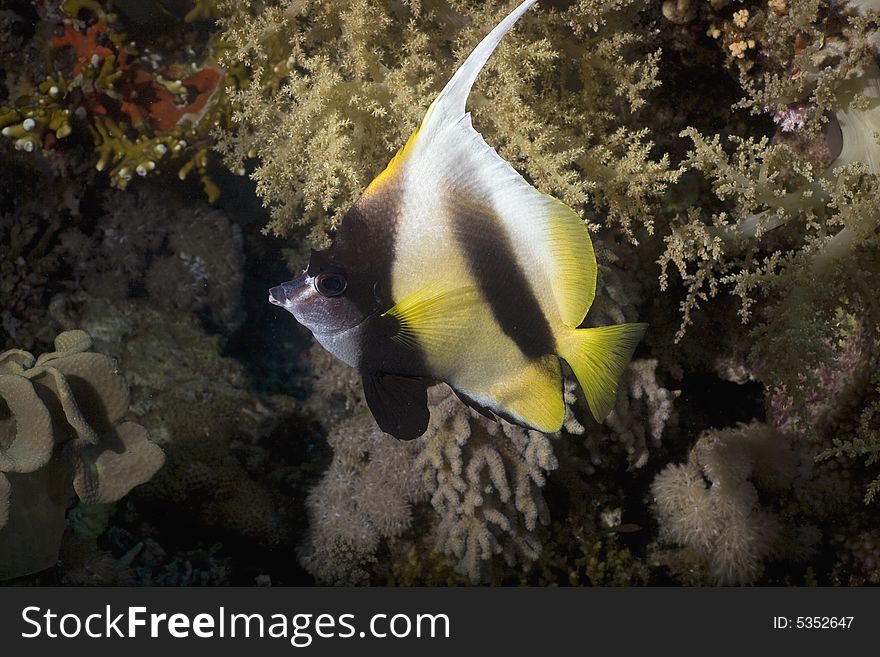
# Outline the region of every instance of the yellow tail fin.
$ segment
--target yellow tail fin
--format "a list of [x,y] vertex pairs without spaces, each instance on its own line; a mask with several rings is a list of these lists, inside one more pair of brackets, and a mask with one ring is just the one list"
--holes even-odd
[[648,324],[640,323],[633,323],[591,328],[570,330],[567,336],[562,342],[560,355],[568,362],[585,393],[592,415],[598,422],[602,422],[614,406],[619,379],[630,360],[637,344],[644,334]]

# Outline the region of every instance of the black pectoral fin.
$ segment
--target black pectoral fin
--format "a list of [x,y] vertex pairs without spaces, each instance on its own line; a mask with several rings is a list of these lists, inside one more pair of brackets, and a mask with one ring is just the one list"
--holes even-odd
[[364,374],[362,379],[366,401],[378,425],[382,430],[400,440],[410,440],[420,437],[427,428],[429,420],[429,412],[427,404],[427,382],[416,379],[386,374]]

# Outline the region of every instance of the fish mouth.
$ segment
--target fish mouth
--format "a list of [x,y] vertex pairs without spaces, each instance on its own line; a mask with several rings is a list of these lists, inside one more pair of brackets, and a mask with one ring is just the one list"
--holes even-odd
[[269,289],[268,301],[273,304],[280,306],[284,306],[286,299],[280,286]]
[[305,276],[278,285],[269,289],[268,301],[272,304],[286,308],[291,305],[297,296],[300,290],[305,284]]

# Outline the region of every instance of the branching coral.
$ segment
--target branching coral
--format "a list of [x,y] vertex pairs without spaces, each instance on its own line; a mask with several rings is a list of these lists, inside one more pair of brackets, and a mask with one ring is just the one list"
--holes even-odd
[[[456,65],[511,6],[511,2],[353,2],[341,11],[330,3],[286,0],[253,6],[227,1],[223,37],[230,45],[225,64],[250,66],[250,84],[232,95],[237,132],[218,135],[229,165],[239,167],[255,155],[261,159],[253,175],[265,203],[274,207],[269,231],[286,236],[298,225],[308,228],[312,244],[323,244],[357,196],[400,148]],[[644,95],[657,85],[658,53],[627,29],[642,5],[635,0],[611,3],[581,0],[562,10],[543,8],[539,15],[526,15],[493,56],[472,95],[471,107],[477,127],[505,158],[533,179],[537,187],[580,209],[600,213],[634,239],[636,226],[652,227],[655,206],[667,185],[677,177],[665,158],[655,159],[647,131],[628,125],[627,118],[644,104]]]
[[91,351],[91,339],[84,331],[67,331],[56,336],[55,351],[35,358],[28,352],[13,349],[0,355],[0,473],[0,578],[14,577],[50,567],[57,559],[68,498],[73,492],[84,504],[102,504],[117,501],[134,487],[149,480],[165,462],[162,450],[150,441],[144,426],[123,420],[129,408],[129,390],[111,358]]
[[707,140],[693,131],[686,131],[696,144],[686,164],[704,172],[713,182],[714,193],[727,207],[707,218],[694,207],[666,239],[666,251],[661,258],[663,288],[669,283],[667,271],[674,264],[687,289],[681,308],[684,317],[677,337],[682,338],[696,308],[726,288],[741,298],[741,320],[759,319],[753,329],[750,362],[757,378],[775,389],[804,390],[803,377],[831,356],[828,346],[839,340],[845,327],[835,320],[845,314],[877,318],[876,294],[864,283],[880,273],[877,254],[880,247],[877,228],[880,223],[880,177],[856,163],[827,172],[818,178],[810,164],[796,157],[789,147],[751,140],[737,140],[734,155],[725,154],[718,139]]
[[[731,137],[729,147],[717,135],[709,138],[691,127],[681,133],[695,145],[682,165],[705,175],[722,209],[712,213],[692,206],[673,226],[660,261],[662,290],[669,286],[669,269],[674,265],[688,290],[681,306],[683,321],[677,337],[682,338],[695,309],[726,287],[742,299],[740,315],[746,322],[758,300],[771,302],[762,308],[753,360],[760,362],[771,353],[773,362],[765,362],[763,381],[771,385],[793,387],[799,375],[822,360],[822,342],[834,336],[833,322],[829,321],[843,299],[861,312],[873,313],[871,299],[851,272],[877,263],[877,231],[880,215],[877,172],[876,65],[866,39],[877,30],[877,25],[864,17],[840,15],[817,0],[791,2],[791,12],[759,11],[744,17],[737,11],[723,29],[746,31],[755,37],[754,49],[766,59],[759,69],[740,65],[741,81],[750,99],[741,105],[773,113],[780,129],[772,144],[769,139]],[[828,112],[834,112],[843,132],[842,144],[817,132]],[[823,280],[822,295],[810,282]],[[820,15],[828,17],[828,25],[820,25]],[[799,370],[791,364],[797,360],[805,365]]]
[[464,412],[459,401],[450,391],[433,389],[431,421],[416,466],[423,470],[432,505],[441,518],[436,530],[437,548],[456,559],[458,571],[468,576],[475,583],[490,577],[492,558],[499,553],[511,565],[517,562],[528,564],[540,556],[541,546],[534,533],[538,522],[549,523],[549,511],[540,490],[546,484],[546,475],[558,466],[549,438],[538,432],[525,430],[502,421],[491,423],[469,411]]
[[[877,158],[876,82],[878,77],[870,40],[877,32],[876,16],[844,12],[842,3],[826,3],[819,0],[798,0],[734,10],[701,4],[699,19],[708,24],[708,34],[719,41],[747,96],[738,106],[773,115],[778,130],[773,139],[709,136],[691,127],[680,133],[694,143],[682,166],[701,173],[710,184],[715,198],[690,208],[673,221],[661,259],[661,289],[667,289],[674,268],[687,289],[681,302],[682,322],[676,338],[682,339],[696,309],[726,289],[741,298],[740,315],[743,321],[754,320],[748,373],[776,390],[807,390],[802,379],[832,355],[827,346],[841,337],[841,327],[834,319],[841,314],[878,316],[874,296],[862,283],[877,272],[880,216]],[[830,115],[834,119],[823,134],[821,128]],[[680,3],[680,11],[696,3]]]
[[[624,446],[630,468],[639,469],[647,463],[650,450],[658,448],[667,426],[675,421],[674,401],[680,395],[680,391],[670,390],[660,384],[656,375],[657,360],[634,360],[624,375],[620,384],[614,409],[605,422],[614,439]],[[591,461],[594,466],[601,464],[602,440],[607,437],[607,431],[592,431],[585,442],[591,454]]]
[[606,532],[600,537],[585,536],[582,532],[554,521],[548,528],[539,528],[539,535],[545,547],[533,568],[534,580],[530,574],[519,576],[520,583],[526,585],[536,580],[539,585],[552,586],[563,583],[573,586],[634,586],[644,584],[649,573],[646,565],[638,561],[630,551],[619,544],[618,535],[612,532]]

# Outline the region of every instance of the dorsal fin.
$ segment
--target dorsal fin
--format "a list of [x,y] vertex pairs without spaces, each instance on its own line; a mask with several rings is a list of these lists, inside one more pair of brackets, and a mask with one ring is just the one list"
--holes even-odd
[[510,240],[516,244],[522,270],[531,272],[530,278],[546,316],[575,328],[582,322],[594,298],[597,274],[596,260],[586,225],[575,211],[560,201],[538,191],[492,149],[473,127],[466,106],[469,94],[479,73],[504,36],[535,1],[526,0],[501,21],[474,49],[430,106],[422,123],[380,179],[387,179],[405,168],[408,173],[402,196],[406,206],[410,195],[414,196],[413,206],[425,205],[425,198],[436,204],[432,211],[441,215],[471,204],[486,207],[489,215],[500,216]]
[[475,48],[456,72],[429,108],[422,125],[422,129],[427,131],[454,122],[465,113],[466,102],[472,87],[479,73],[504,36],[524,13],[534,4],[537,0],[525,0],[494,28]]
[[368,197],[377,191],[382,185],[396,176],[413,151],[418,142],[431,141],[434,135],[445,127],[455,123],[465,116],[466,103],[470,92],[479,73],[504,36],[516,22],[537,0],[525,0],[494,28],[474,49],[429,107],[419,127],[413,132],[405,145],[396,153],[387,166],[370,184],[364,194]]

